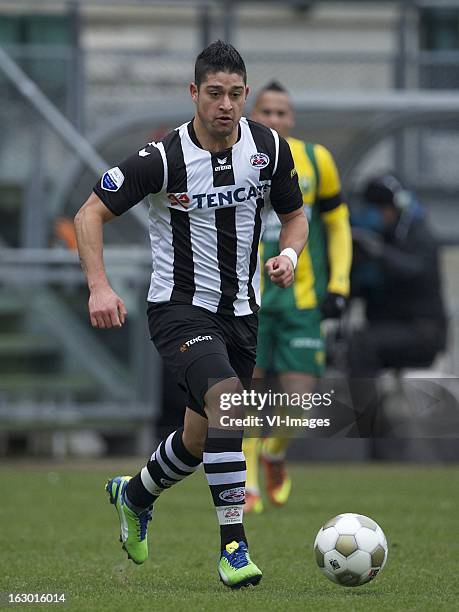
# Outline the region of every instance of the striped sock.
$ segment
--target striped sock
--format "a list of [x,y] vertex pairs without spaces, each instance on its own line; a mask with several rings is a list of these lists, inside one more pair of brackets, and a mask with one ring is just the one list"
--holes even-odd
[[216,510],[220,527],[221,541],[221,549],[234,540],[238,542],[242,540],[247,542],[242,522],[243,518],[243,508],[245,501],[246,464],[244,455],[242,451],[242,438],[225,439],[208,436],[203,455],[204,468]]
[[183,428],[181,428],[170,434],[166,440],[161,442],[149,461],[136,476],[129,481],[126,491],[127,501],[131,508],[137,511],[151,506],[162,492],[196,471],[201,464],[201,460],[193,456],[185,447],[182,440]]

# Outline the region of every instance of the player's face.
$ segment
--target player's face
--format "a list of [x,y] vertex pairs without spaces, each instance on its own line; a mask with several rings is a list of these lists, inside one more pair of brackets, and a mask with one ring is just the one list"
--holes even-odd
[[234,73],[219,72],[215,73],[208,73],[205,79],[198,88],[193,82],[190,87],[191,96],[196,105],[197,114],[200,120],[211,136],[217,138],[228,137],[236,130],[243,111],[248,93],[248,89],[241,75]]
[[272,91],[264,91],[258,98],[252,112],[252,119],[269,127],[276,130],[282,137],[288,137],[294,125],[294,115],[288,95],[282,92]]

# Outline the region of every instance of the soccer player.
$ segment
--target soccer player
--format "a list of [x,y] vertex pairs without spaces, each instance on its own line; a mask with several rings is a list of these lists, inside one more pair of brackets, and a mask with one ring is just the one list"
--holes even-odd
[[[299,257],[294,285],[282,292],[265,277],[262,283],[262,306],[259,318],[259,327],[256,378],[264,378],[268,369],[277,373],[284,393],[311,393],[324,367],[324,342],[321,332],[321,319],[326,318],[339,318],[344,310],[349,292],[349,280],[352,246],[348,209],[342,198],[339,176],[331,153],[323,145],[307,143],[289,136],[294,126],[294,112],[288,92],[278,82],[271,82],[258,93],[252,112],[252,118],[275,130],[289,142],[298,175],[304,209],[310,225],[309,242]],[[285,467],[285,457],[291,436],[279,431],[279,435],[266,439],[261,445],[259,439],[247,438],[244,442],[244,451],[247,461],[246,512],[261,512],[263,507],[258,480],[258,461],[260,453],[265,473],[265,482],[270,503],[283,507],[289,496],[292,484]],[[279,247],[280,225],[276,217],[269,215],[261,246],[263,258],[269,261]]]
[[246,466],[242,448],[242,431],[223,432],[208,423],[219,423],[220,395],[243,391],[241,380],[251,380],[256,357],[257,313],[260,304],[258,244],[268,210],[275,209],[281,222],[280,251],[266,262],[266,276],[279,287],[288,288],[293,281],[295,264],[307,240],[308,227],[289,145],[275,131],[241,117],[248,92],[245,66],[240,54],[230,45],[217,40],[199,54],[195,64],[195,78],[189,89],[195,108],[194,118],[165,136],[160,142],[152,142],[104,174],[75,218],[80,256],[90,291],[89,310],[92,325],[100,329],[123,326],[127,314],[123,300],[110,288],[103,266],[103,224],[128,210],[148,194],[160,194],[150,204],[149,214],[153,269],[148,297],[148,317],[151,336],[167,367],[173,372],[188,398],[183,426],[161,443],[143,468],[133,477],[115,476],[106,487],[119,516],[122,546],[137,565],[147,561],[147,527],[159,495],[197,470],[202,461],[220,526],[221,537],[218,570],[223,583],[233,588],[258,583],[263,573],[250,558],[243,524]]

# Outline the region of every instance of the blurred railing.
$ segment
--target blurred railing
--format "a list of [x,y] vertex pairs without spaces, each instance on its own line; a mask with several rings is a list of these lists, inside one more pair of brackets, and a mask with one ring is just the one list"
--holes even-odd
[[149,339],[146,317],[146,296],[151,267],[151,253],[138,249],[106,249],[105,256],[107,272],[113,287],[125,301],[128,311],[127,322],[121,330],[97,330],[91,328],[87,308],[88,292],[76,253],[58,249],[0,249],[0,432],[34,432],[91,428],[109,435],[136,435],[138,441],[131,451],[145,452],[149,450],[148,441],[151,437],[153,417],[160,410],[161,394],[161,368],[157,354]]
[[[310,2],[244,2],[136,0],[128,5],[120,0],[50,0],[45,3],[2,0],[0,17],[18,12],[68,14],[71,24],[68,42],[3,45],[9,56],[31,79],[15,85],[0,72],[0,120],[3,145],[0,150],[0,326],[6,334],[0,347],[0,427],[15,420],[23,427],[77,426],[112,422],[118,427],[147,423],[160,403],[160,364],[148,336],[145,301],[151,265],[144,207],[138,206],[119,222],[110,223],[105,229],[106,243],[105,260],[111,283],[127,304],[129,315],[123,330],[92,330],[87,315],[87,292],[76,254],[61,248],[46,248],[59,243],[53,228],[57,214],[70,219],[89,193],[101,168],[111,165],[193,113],[185,88],[192,77],[194,56],[208,41],[220,36],[233,41],[245,58],[251,86],[256,89],[275,77],[291,90],[297,110],[297,136],[327,144],[338,160],[352,206],[362,180],[372,172],[394,168],[421,197],[444,244],[443,263],[451,322],[451,336],[448,366],[451,374],[459,369],[459,231],[455,213],[459,188],[457,165],[459,106],[456,92],[459,84],[459,51],[420,51],[416,28],[416,7],[440,4],[433,2],[385,2],[366,3],[327,2],[313,3],[318,10],[362,6],[360,16],[366,20],[375,8],[384,12],[376,46],[371,50],[371,35],[356,38],[352,46],[329,37],[325,46],[308,21]],[[116,27],[133,26],[117,36],[106,23],[108,12]],[[21,367],[29,379],[14,379],[14,370]],[[157,8],[166,25],[155,30]],[[459,2],[447,1],[443,6],[459,6]],[[324,18],[323,27],[330,27],[330,19]]]

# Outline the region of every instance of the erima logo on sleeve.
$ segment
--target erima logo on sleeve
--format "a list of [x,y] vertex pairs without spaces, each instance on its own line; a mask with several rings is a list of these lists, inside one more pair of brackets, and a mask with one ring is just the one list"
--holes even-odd
[[143,158],[149,156],[151,153],[151,151],[146,150],[150,147],[155,147],[156,145],[157,144],[153,141],[151,142],[150,142],[142,149],[138,152],[138,155]]
[[103,190],[114,192],[118,191],[123,184],[125,178],[122,172],[119,167],[115,167],[105,172],[101,180],[101,186]]

